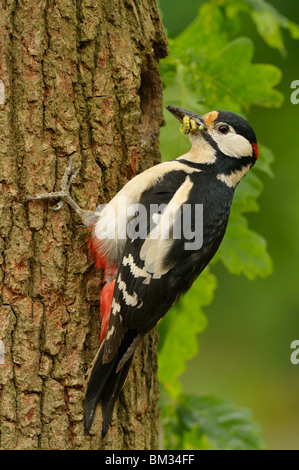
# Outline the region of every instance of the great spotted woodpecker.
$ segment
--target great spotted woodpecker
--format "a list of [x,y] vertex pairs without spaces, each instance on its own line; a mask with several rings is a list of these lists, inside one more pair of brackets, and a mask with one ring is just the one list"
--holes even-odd
[[89,432],[94,419],[97,404],[101,401],[103,418],[102,435],[106,436],[112,417],[114,406],[126,379],[136,348],[146,333],[150,331],[166,313],[182,293],[186,292],[217,251],[225,233],[235,188],[241,179],[255,163],[258,157],[257,137],[247,121],[233,113],[225,111],[214,111],[202,116],[175,106],[167,106],[168,110],[182,123],[184,132],[189,135],[192,146],[189,152],[174,160],[159,164],[136,176],[124,186],[108,204],[100,206],[95,212],[81,210],[70,195],[69,190],[76,175],[70,163],[64,175],[61,192],[42,194],[30,199],[59,198],[58,209],[66,202],[72,207],[91,230],[90,248],[97,267],[103,269],[105,284],[100,294],[101,324],[100,347],[87,378],[87,387],[84,404],[85,430]]

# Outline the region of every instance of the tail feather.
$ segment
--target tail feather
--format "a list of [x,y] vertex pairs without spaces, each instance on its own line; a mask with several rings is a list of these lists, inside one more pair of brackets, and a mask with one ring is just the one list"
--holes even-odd
[[[105,388],[103,396],[101,400],[103,421],[102,426],[102,438],[104,438],[108,431],[110,423],[112,419],[113,412],[116,401],[123,387],[125,381],[128,374],[129,370],[133,357],[133,354],[131,357],[119,372],[115,373],[115,377],[117,377],[117,381],[109,382]],[[111,392],[109,391],[111,388]]]
[[133,358],[133,354],[123,366],[120,370],[117,371],[118,364],[136,336],[136,331],[129,330],[125,335],[119,348],[114,358],[108,363],[102,363],[104,350],[103,343],[102,343],[95,360],[89,378],[84,403],[84,415],[85,433],[88,434],[93,423],[97,406],[101,401],[103,418],[102,431],[102,437],[106,435],[111,421],[115,403],[121,391],[128,373]]
[[85,433],[89,433],[92,424],[94,419],[97,406],[101,398],[102,393],[115,365],[115,359],[110,363],[102,364],[103,353],[103,349],[102,347],[93,366],[90,377],[88,383],[84,401],[84,415]]

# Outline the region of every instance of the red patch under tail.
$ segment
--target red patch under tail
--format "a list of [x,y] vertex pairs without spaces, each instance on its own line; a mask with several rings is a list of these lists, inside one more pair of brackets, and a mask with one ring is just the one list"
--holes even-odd
[[107,330],[110,316],[111,306],[112,301],[115,282],[115,278],[114,280],[109,282],[110,283],[105,284],[101,291],[100,296],[100,316],[102,321],[101,324],[100,343],[102,342],[105,337]]
[[101,240],[98,239],[93,232],[94,224],[90,229],[91,232],[88,247],[91,252],[91,255],[95,263],[96,269],[104,269],[104,282],[105,284],[102,289],[100,295],[100,311],[101,323],[100,344],[105,337],[107,330],[109,322],[111,306],[112,301],[115,282],[116,270],[116,265],[108,263],[107,256],[102,253],[102,245]]

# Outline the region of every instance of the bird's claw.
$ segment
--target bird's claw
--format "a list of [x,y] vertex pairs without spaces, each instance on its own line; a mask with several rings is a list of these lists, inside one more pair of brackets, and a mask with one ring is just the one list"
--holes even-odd
[[25,195],[25,198],[29,200],[39,200],[40,199],[40,195],[38,195],[34,197],[29,196]]
[[55,207],[51,207],[51,209],[55,211],[59,211],[63,206],[64,205],[64,201],[62,200],[61,199]]
[[64,204],[64,200],[70,198],[70,188],[73,182],[74,182],[79,170],[77,167],[72,174],[72,161],[69,157],[69,163],[64,173],[61,184],[61,191],[57,192],[52,192],[48,193],[38,194],[34,197],[29,196],[25,195],[26,199],[30,200],[53,199],[60,199],[57,205],[50,209],[57,211],[62,208]]

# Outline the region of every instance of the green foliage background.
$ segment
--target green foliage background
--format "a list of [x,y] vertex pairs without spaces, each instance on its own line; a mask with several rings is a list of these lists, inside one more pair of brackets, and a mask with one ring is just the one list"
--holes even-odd
[[[239,403],[252,406],[251,402],[234,392],[240,388],[239,380],[243,373],[239,340],[244,334],[242,322],[240,331],[229,326],[230,318],[246,319],[251,308],[260,312],[260,323],[254,325],[257,329],[273,323],[273,316],[265,306],[273,292],[267,292],[260,304],[258,296],[251,295],[262,281],[250,285],[244,278],[251,280],[273,277],[273,263],[268,251],[263,229],[258,233],[250,227],[256,227],[256,218],[250,214],[260,212],[260,199],[266,184],[266,190],[273,179],[273,152],[276,148],[272,141],[273,131],[266,147],[263,142],[265,123],[263,119],[267,110],[277,113],[284,101],[283,93],[276,88],[282,79],[284,67],[273,65],[277,59],[286,61],[287,49],[283,31],[288,31],[287,40],[299,39],[299,27],[276,9],[272,3],[261,0],[217,0],[184,2],[184,10],[178,1],[170,2],[160,0],[164,24],[168,25],[167,18],[176,12],[179,20],[176,26],[172,20],[169,57],[161,64],[165,104],[177,105],[201,113],[216,109],[228,109],[249,118],[259,137],[260,158],[257,164],[237,188],[226,236],[212,264],[195,283],[191,290],[168,314],[160,325],[159,375],[163,388],[162,395],[164,427],[164,446],[170,448],[257,449],[265,446],[258,427],[253,421],[248,410],[234,406],[223,397],[237,398]],[[172,159],[188,150],[190,146],[187,137],[178,132],[178,122],[170,115],[165,114],[166,125],[161,134],[161,150],[164,159]],[[212,343],[215,347],[215,336],[222,345],[210,354],[207,347],[206,368],[202,366],[202,355],[192,361],[182,383],[181,376],[189,359],[198,356],[198,334],[207,328],[206,306],[210,305],[215,324],[220,321],[222,328],[212,332]],[[218,382],[211,371],[219,371],[218,361],[223,361],[224,367],[235,358],[242,372],[236,370],[235,383],[223,386],[223,379]],[[247,373],[260,376],[268,351],[260,348],[262,356],[252,368]],[[277,53],[273,62],[261,54],[261,60],[256,60],[256,48]],[[263,398],[257,408],[267,407],[270,399],[255,389],[254,394]],[[218,283],[222,300],[213,302]],[[277,117],[273,132],[281,130],[282,124]],[[251,334],[249,341],[251,349],[255,348],[256,337]],[[242,275],[240,284],[228,273]],[[231,342],[237,346],[233,352],[228,345],[228,357],[225,346]],[[289,354],[284,359],[284,365],[289,368]],[[261,220],[265,222],[264,207],[262,203]],[[255,124],[257,118],[261,117],[259,130]],[[221,292],[222,282],[225,290]],[[278,311],[280,317],[285,313]]]

